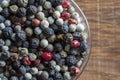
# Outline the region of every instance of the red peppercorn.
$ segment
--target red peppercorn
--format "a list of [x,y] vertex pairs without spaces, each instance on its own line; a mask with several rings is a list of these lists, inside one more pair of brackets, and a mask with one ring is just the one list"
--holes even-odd
[[52,53],[45,52],[41,55],[44,60],[48,61],[52,59]]
[[34,63],[36,65],[34,66],[39,66],[40,64],[40,59],[36,59]]
[[19,20],[18,24],[22,26],[24,26],[24,21],[23,20]]
[[24,56],[23,59],[23,64],[29,66],[27,65],[31,65],[31,62],[28,56]]
[[69,13],[65,11],[66,12],[62,12],[61,18],[64,19],[68,19],[70,17],[70,13]]
[[70,6],[70,2],[69,2],[65,0],[65,1],[62,2],[63,9],[64,8],[69,8]]
[[80,47],[80,42],[76,40],[74,40],[71,42],[71,46],[75,48]]
[[69,18],[68,21],[69,24],[78,24],[78,23],[75,19]]
[[72,67],[72,72],[71,73],[76,76],[80,74],[80,69],[77,67]]
[[40,24],[40,20],[38,19],[32,19],[32,25],[35,26],[39,26]]

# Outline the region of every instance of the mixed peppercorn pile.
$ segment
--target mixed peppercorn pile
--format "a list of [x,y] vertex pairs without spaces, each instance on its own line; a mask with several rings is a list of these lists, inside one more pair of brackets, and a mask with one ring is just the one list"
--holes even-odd
[[65,0],[0,0],[0,80],[72,80],[72,77],[79,75],[80,71],[80,67],[84,59],[85,54],[88,47],[86,39],[87,39],[87,34],[85,31],[85,27],[79,14],[71,4],[69,1]]

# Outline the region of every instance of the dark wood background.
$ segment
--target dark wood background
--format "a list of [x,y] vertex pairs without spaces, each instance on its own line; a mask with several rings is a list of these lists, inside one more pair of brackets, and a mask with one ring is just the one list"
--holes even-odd
[[88,19],[90,26],[92,34],[92,51],[90,59],[88,64],[86,68],[83,73],[79,79],[80,80],[120,80],[120,0],[76,0],[76,1],[83,10]]

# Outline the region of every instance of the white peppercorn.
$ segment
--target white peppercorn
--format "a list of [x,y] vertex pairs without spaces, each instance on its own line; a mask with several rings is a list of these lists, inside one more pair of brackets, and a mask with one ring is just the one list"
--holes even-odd
[[51,52],[55,49],[54,48],[52,44],[48,44],[47,48],[46,49]]
[[49,24],[53,24],[54,22],[54,18],[50,16],[50,17],[47,18],[47,19],[49,23]]
[[79,32],[83,32],[85,30],[85,26],[82,24],[78,24],[76,30]]
[[80,67],[82,64],[82,60],[79,60],[76,65],[78,67]]
[[7,46],[2,46],[2,50],[4,51],[8,51],[9,49],[9,47]]
[[5,41],[5,45],[7,46],[11,46],[11,41],[12,40],[8,39],[6,40]]
[[40,35],[42,32],[42,30],[38,27],[37,26],[34,30],[34,32],[36,35]]
[[71,80],[70,72],[65,72],[64,75],[64,80]]
[[61,13],[62,13],[64,9],[62,9],[64,8],[60,5],[56,7],[56,10],[60,12]]
[[36,15],[37,18],[41,20],[42,20],[46,17],[45,16],[43,12],[38,12]]
[[52,60],[51,59],[50,64],[51,66],[55,68],[56,64],[56,61]]
[[58,18],[56,21],[56,24],[59,25],[63,25],[64,22],[62,18]]
[[60,16],[60,12],[58,11],[54,11],[53,16],[55,19],[59,18]]
[[9,20],[5,20],[5,26],[11,26],[11,21]]
[[18,0],[18,5],[21,6],[26,7],[28,4],[28,0]]
[[18,49],[21,56],[25,56],[28,55],[28,49],[26,48],[20,48]]
[[88,38],[88,34],[84,32],[82,32],[81,35],[83,40],[86,40]]
[[32,75],[38,74],[38,69],[36,67],[32,67],[30,70],[31,74],[34,74]]
[[68,10],[71,14],[72,13],[75,12],[75,8],[72,6],[70,6]]
[[4,23],[0,23],[0,30],[3,30],[5,28],[5,24]]
[[29,80],[32,79],[32,75],[30,73],[26,73],[25,75],[25,79]]
[[38,12],[40,12],[44,9],[43,8],[42,6],[38,6],[37,9]]
[[69,31],[71,32],[75,32],[76,30],[76,24],[70,24],[69,27]]
[[80,17],[76,19],[78,23],[78,24],[82,22],[82,18]]
[[13,33],[11,37],[11,38],[14,42],[16,40],[15,35],[16,37],[16,33]]
[[80,17],[78,12],[73,12],[72,15],[73,18],[76,19]]
[[0,11],[1,13],[3,9],[0,5]]
[[56,35],[53,35],[49,37],[48,40],[48,41],[53,43],[56,39]]
[[18,6],[16,5],[12,5],[8,8],[10,8],[11,13],[16,14],[18,9]]
[[2,6],[4,8],[9,6],[9,2],[6,0],[2,0],[1,4],[1,8]]
[[55,68],[55,70],[59,72],[61,69],[62,68],[58,65],[56,65]]
[[68,71],[68,66],[64,65],[61,66],[61,71],[64,72]]
[[33,31],[32,28],[28,27],[25,29],[25,31],[27,36],[32,36],[33,35]]
[[44,48],[48,46],[48,41],[46,39],[42,39],[40,42],[40,46]]
[[44,5],[45,10],[46,9],[50,9],[52,6],[51,2],[47,1],[46,1]]
[[14,29],[16,30],[14,31],[21,31],[21,25],[16,25]]
[[26,21],[27,20],[26,16],[24,17],[22,17],[22,21]]
[[28,56],[29,54],[29,58],[31,61],[35,61],[37,57],[34,53],[29,53]]
[[4,61],[0,61],[0,67],[4,67],[6,64],[6,62]]
[[49,27],[49,22],[46,20],[42,20],[41,23],[41,27],[44,29]]

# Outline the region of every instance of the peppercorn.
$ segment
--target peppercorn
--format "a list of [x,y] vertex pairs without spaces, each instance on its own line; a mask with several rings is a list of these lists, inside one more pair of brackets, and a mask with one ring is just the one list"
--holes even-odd
[[5,28],[5,24],[4,23],[0,23],[0,30],[1,30]]
[[56,10],[60,12],[61,13],[62,13],[64,9],[62,9],[64,8],[60,5],[56,7]]
[[60,51],[64,48],[63,47],[61,43],[55,43],[54,45],[54,49],[59,52]]
[[9,27],[10,25],[11,27],[11,21],[9,20],[5,20],[5,26]]
[[45,53],[41,53],[43,54],[41,55],[43,59],[47,61],[51,60],[53,56],[52,53],[44,52]]
[[18,5],[21,6],[26,7],[28,5],[28,1],[30,0],[18,0]]
[[32,67],[30,70],[30,71],[32,75],[36,75],[38,73],[38,69],[36,67]]
[[2,51],[1,54],[1,56],[0,56],[2,60],[8,60],[10,57],[10,53],[7,51]]
[[33,5],[35,2],[35,0],[28,0],[28,5]]
[[51,24],[50,26],[54,31],[55,33],[59,31],[57,30],[59,30],[57,25],[55,24]]
[[51,2],[47,1],[44,3],[44,8],[46,9],[50,9],[52,6]]
[[47,71],[43,71],[40,76],[42,80],[47,80],[49,77],[49,75]]
[[70,18],[71,14],[70,16],[70,13],[69,13],[65,11],[63,13],[62,11],[61,18],[65,20],[66,19]]
[[71,42],[71,46],[74,48],[80,47],[80,42],[78,40],[74,40]]
[[57,72],[53,75],[55,80],[62,80],[63,78],[61,73]]
[[43,6],[43,4],[47,1],[45,0],[36,0],[36,1],[38,4]]
[[32,28],[28,27],[26,28],[25,29],[26,35],[28,36],[32,36],[33,34],[33,32]]
[[6,65],[6,62],[4,61],[0,61],[0,68],[3,67],[7,66]]
[[30,42],[31,44],[32,49],[33,48],[37,48],[39,45],[39,39],[37,38],[32,38]]
[[33,78],[32,77],[31,73],[26,73],[25,75],[25,79],[29,80]]
[[15,61],[12,63],[12,65],[13,69],[18,70],[16,69],[20,69],[18,68],[22,65],[21,64],[19,60]]
[[41,28],[44,29],[49,27],[49,22],[46,20],[42,20],[41,23]]
[[[10,13],[9,8],[4,8],[2,11],[2,15],[5,17],[9,17],[10,15]],[[1,21],[0,20],[0,22],[1,22]]]
[[87,43],[83,41],[84,42],[81,42],[80,50],[82,53],[86,51],[88,48],[88,47]]
[[35,67],[36,66],[39,66],[40,64],[40,59],[36,59],[34,62]]
[[21,56],[25,56],[28,55],[28,49],[26,48],[20,48],[20,46],[18,51]]
[[18,80],[18,77],[16,76],[12,76],[11,75],[10,80]]
[[53,16],[55,19],[59,18],[60,16],[60,12],[58,11],[54,11]]
[[68,66],[72,66],[76,64],[77,62],[77,60],[75,56],[71,55],[69,55],[69,57],[68,55],[66,59],[66,63]]
[[15,39],[18,41],[25,41],[26,39],[26,33],[23,31],[18,31],[15,36]]
[[24,41],[23,43],[23,47],[28,48],[29,48],[29,44],[30,45],[28,41]]
[[37,18],[41,20],[45,19],[45,14],[42,12],[38,12],[36,15]]
[[25,22],[26,27],[27,26],[31,26],[32,24],[32,22],[28,20],[26,21]]
[[24,74],[28,71],[26,71],[26,67],[23,65],[22,64],[19,68],[20,73]]
[[19,57],[20,56],[16,53],[11,53],[10,55],[10,59],[13,61],[17,61]]
[[45,67],[41,62],[39,66],[38,65],[38,70],[40,70],[40,71],[44,69]]
[[34,32],[36,35],[40,35],[42,32],[41,28],[39,27],[35,27]]
[[71,14],[74,19],[78,19],[79,17],[79,13],[78,12],[74,12]]
[[3,29],[3,37],[6,38],[10,38],[11,37],[13,33],[13,29],[10,27],[5,27],[5,29]]
[[9,6],[9,2],[6,0],[2,0],[1,3],[1,7],[3,7],[4,8]]
[[[37,7],[38,12],[42,12],[43,8],[41,5]],[[38,0],[41,1],[43,0]]]
[[69,30],[69,28],[67,24],[63,24],[63,25],[59,27],[60,31],[63,33],[67,33]]
[[62,26],[64,22],[62,18],[58,18],[56,21],[56,24],[61,26],[61,24]]
[[55,49],[54,48],[52,44],[48,44],[48,47],[47,45],[46,50],[51,52]]
[[35,61],[37,57],[34,53],[29,53],[29,58],[31,61]]
[[18,10],[18,6],[16,5],[12,5],[8,8],[10,8],[10,12],[14,14],[16,14],[17,10]]
[[68,33],[64,35],[65,40],[68,44],[69,43],[73,40],[73,37],[71,33]]
[[71,77],[70,72],[65,72],[64,75],[64,79],[67,80],[71,80]]
[[37,11],[37,10],[36,6],[32,5],[30,5],[27,10],[28,15],[32,15],[36,13]]
[[5,20],[4,16],[0,15],[0,23],[4,22]]
[[53,59],[57,62],[59,62],[61,59],[61,55],[59,53],[55,53],[54,55],[53,53]]
[[26,16],[26,9],[23,7],[19,8],[17,11],[17,15],[18,17],[22,17]]
[[77,67],[73,66],[71,70],[71,73],[76,76],[79,75],[80,71],[81,70]]
[[82,32],[86,29],[85,28],[83,24],[78,24],[76,30],[76,31],[81,32]]
[[51,28],[45,28],[43,31],[46,37],[47,36],[48,37],[54,35],[54,30]]
[[62,0],[49,0],[52,4],[53,7],[57,7],[55,6],[62,5],[60,4],[64,1]]
[[39,26],[40,24],[40,20],[36,19],[32,19],[32,25],[35,26]]
[[47,18],[47,19],[49,23],[49,24],[53,24],[54,22],[54,18],[50,16],[50,17]]
[[70,24],[69,27],[69,31],[71,32],[75,32],[76,31],[76,27],[78,27],[74,24]]
[[23,64],[27,66],[27,65],[31,65],[31,62],[28,56],[24,56],[23,59]]
[[0,47],[4,46],[5,43],[3,39],[0,39]]
[[73,38],[78,40],[79,39],[81,38],[81,33],[79,32],[74,32],[73,34]]
[[63,8],[69,8],[70,6],[70,2],[66,0],[64,0],[62,3]]

